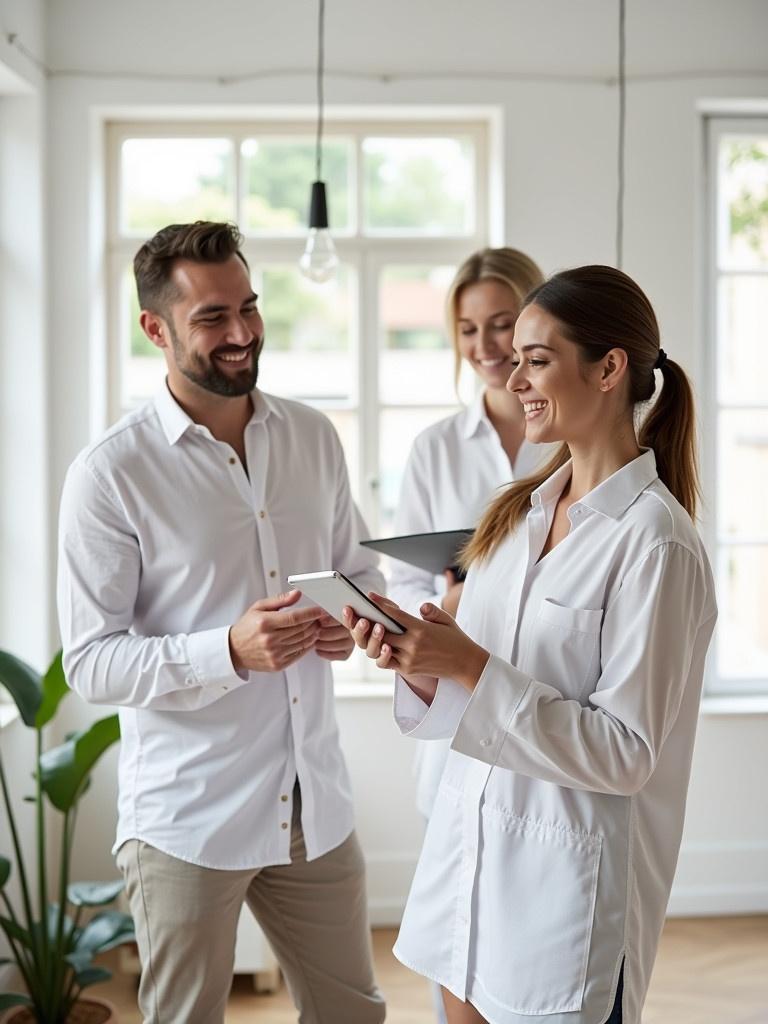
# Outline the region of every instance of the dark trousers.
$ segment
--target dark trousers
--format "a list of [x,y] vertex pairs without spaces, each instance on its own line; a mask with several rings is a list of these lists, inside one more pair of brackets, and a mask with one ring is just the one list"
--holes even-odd
[[613,1008],[610,1015],[604,1024],[622,1024],[622,1006],[623,984],[623,975],[624,965],[622,962],[617,989],[616,996]]

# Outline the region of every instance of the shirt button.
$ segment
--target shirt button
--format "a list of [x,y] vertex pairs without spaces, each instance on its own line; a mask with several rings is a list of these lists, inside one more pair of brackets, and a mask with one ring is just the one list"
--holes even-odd
[[481,746],[486,747],[490,746],[493,742],[491,738],[486,737],[486,738],[481,739],[480,742]]
[[288,800],[288,795],[286,794],[281,794],[280,798],[282,802],[287,802]]
[[294,704],[298,703],[298,697],[294,696],[292,699],[292,703]]
[[264,511],[263,509],[259,511],[259,516],[261,519],[265,518],[266,514],[265,509]]
[[230,465],[234,465],[235,464],[237,460],[234,456],[230,456],[228,460]]
[[277,574],[276,570],[272,569],[274,570],[270,570],[269,574],[270,578],[275,578]]
[[285,830],[288,828],[288,824],[284,822],[281,825],[281,829]]

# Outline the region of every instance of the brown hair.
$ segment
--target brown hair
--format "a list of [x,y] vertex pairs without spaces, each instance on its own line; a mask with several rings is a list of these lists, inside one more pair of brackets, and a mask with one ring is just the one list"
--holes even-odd
[[521,251],[507,247],[481,249],[469,256],[458,269],[449,288],[446,300],[446,315],[455,356],[455,382],[457,389],[461,367],[461,356],[458,343],[458,306],[461,293],[466,286],[488,280],[496,280],[510,289],[514,294],[520,310],[527,294],[544,282],[544,275],[536,263]]
[[[655,390],[654,369],[660,352],[658,322],[648,298],[631,278],[617,269],[600,265],[577,268],[556,274],[529,294],[523,305],[535,304],[558,320],[563,336],[578,346],[580,359],[591,364],[599,361],[613,348],[622,348],[628,355],[629,399],[633,406],[650,400]],[[660,368],[664,383],[658,397],[639,431],[638,445],[654,449],[658,475],[692,518],[695,514],[699,488],[695,448],[694,400],[690,383],[682,367],[666,357]],[[461,556],[465,568],[474,560],[487,558],[528,513],[532,492],[571,457],[567,445],[563,443],[550,461],[533,476],[511,484],[489,507]]]
[[180,297],[171,277],[175,261],[183,259],[201,263],[224,263],[234,255],[240,257],[247,270],[248,265],[240,249],[243,243],[243,236],[234,224],[208,221],[198,221],[187,224],[172,224],[161,229],[139,249],[134,258],[133,265],[140,307],[165,316],[169,305]]

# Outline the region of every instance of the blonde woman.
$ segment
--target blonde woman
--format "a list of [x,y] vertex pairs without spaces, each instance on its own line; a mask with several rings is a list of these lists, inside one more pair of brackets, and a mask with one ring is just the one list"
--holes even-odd
[[[465,554],[469,568],[457,622],[432,602],[423,604],[420,619],[385,602],[408,632],[394,637],[345,612],[356,641],[380,667],[398,671],[394,712],[402,731],[420,738],[454,736],[395,949],[404,964],[442,984],[449,1024],[639,1024],[668,900],[680,842],[705,658],[716,617],[713,582],[706,555],[693,523],[697,494],[692,391],[683,369],[660,349],[658,325],[649,300],[633,281],[618,270],[595,265],[557,274],[530,295],[515,328],[513,369],[507,386],[525,409],[527,439],[562,443],[559,452],[536,477],[510,486],[487,510]],[[637,433],[634,415],[653,395],[658,370],[660,394]]]
[[[531,474],[552,451],[548,446],[535,445],[526,440],[524,412],[516,396],[505,390],[512,364],[514,326],[526,295],[545,280],[535,261],[517,249],[504,247],[483,249],[470,255],[459,268],[449,288],[446,301],[447,322],[455,356],[455,378],[457,386],[463,361],[471,367],[482,385],[470,407],[432,425],[416,437],[405,469],[394,532],[401,535],[453,530],[473,526],[500,486]],[[403,562],[394,561],[389,591],[393,600],[414,615],[425,601],[434,602],[455,616],[463,586],[448,567],[443,579]],[[429,818],[449,748],[449,740],[418,744],[416,763],[418,809]]]

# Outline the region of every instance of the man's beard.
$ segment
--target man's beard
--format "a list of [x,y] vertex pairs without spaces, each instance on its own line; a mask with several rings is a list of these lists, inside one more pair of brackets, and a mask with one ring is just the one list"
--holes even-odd
[[[168,321],[168,325],[177,366],[181,373],[189,380],[207,391],[226,397],[237,397],[250,393],[255,386],[258,378],[259,360],[263,339],[253,338],[251,344],[252,348],[251,365],[233,374],[228,374],[218,369],[210,355],[207,360],[197,353],[187,353],[184,348],[172,322]],[[242,351],[242,348],[235,346],[227,346],[220,349],[221,353]]]

